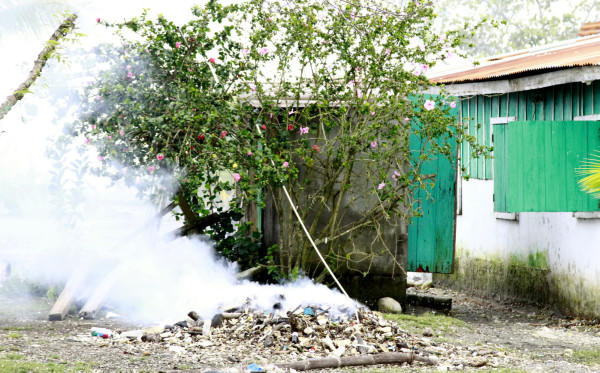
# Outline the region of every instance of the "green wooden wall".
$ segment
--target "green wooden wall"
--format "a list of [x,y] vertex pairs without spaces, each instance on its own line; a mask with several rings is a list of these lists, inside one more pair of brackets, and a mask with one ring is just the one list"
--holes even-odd
[[[490,123],[490,118],[501,117],[515,117],[520,121],[571,121],[575,116],[596,114],[600,114],[600,81],[595,81],[590,84],[580,83],[573,83],[527,91],[495,95],[481,95],[461,99],[459,115],[464,123],[468,123],[470,135],[474,136],[478,142],[488,145],[492,145],[492,139],[493,127]],[[461,146],[461,161],[473,179],[493,179],[492,159],[476,158],[472,157],[470,147],[466,143]]]
[[599,200],[580,190],[576,170],[596,150],[600,148],[600,121],[555,121],[517,121],[502,125],[494,125],[495,148],[494,171],[494,203],[495,211],[516,212],[532,212],[599,211]]

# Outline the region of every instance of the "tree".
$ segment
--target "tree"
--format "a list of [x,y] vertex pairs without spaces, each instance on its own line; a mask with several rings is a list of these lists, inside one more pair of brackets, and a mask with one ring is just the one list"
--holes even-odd
[[[165,172],[175,180],[176,200],[188,228],[212,214],[237,219],[249,202],[264,206],[266,196],[272,199],[279,216],[278,261],[269,263],[286,275],[300,268],[322,279],[322,266],[315,260],[308,241],[299,223],[290,217],[281,187],[286,186],[300,215],[329,263],[339,270],[368,271],[373,258],[386,250],[380,227],[386,224],[401,225],[420,213],[413,194],[435,182],[435,175],[423,175],[420,166],[438,155],[454,160],[453,144],[465,139],[481,150],[448,113],[455,104],[450,97],[425,97],[419,93],[430,85],[422,73],[459,45],[465,31],[450,31],[438,36],[431,31],[433,12],[429,4],[374,2],[363,5],[345,1],[341,7],[309,0],[286,3],[253,0],[225,7],[212,0],[203,8],[193,8],[194,20],[180,27],[161,17],[151,22],[144,13],[140,18],[113,25],[123,36],[123,45],[98,48],[97,53],[110,65],[88,89],[82,115],[72,128],[73,135],[84,135],[86,143],[97,146],[103,166],[101,172],[138,185],[150,193],[169,193],[167,185],[157,185],[156,174]],[[257,256],[272,259],[266,248],[249,250],[247,238],[241,237],[220,250],[246,267],[256,262]],[[352,239],[365,232],[372,234],[372,245],[359,249],[352,247]],[[423,141],[420,149],[411,153],[409,143],[415,135]],[[232,226],[212,227],[208,232],[230,231]],[[363,207],[358,215],[350,209],[359,202]],[[111,166],[116,163],[127,166],[122,169]]]
[[474,1],[442,0],[435,6],[439,16],[436,19],[436,28],[443,30],[449,27],[454,28],[465,23],[465,14],[469,15],[468,22],[473,25],[489,19],[467,41],[473,45],[472,57],[477,58],[516,51],[521,49],[530,48],[576,37],[577,32],[585,22],[597,21],[599,16],[597,4],[597,0],[580,0],[565,2],[557,0],[513,0],[509,2],[498,0]]

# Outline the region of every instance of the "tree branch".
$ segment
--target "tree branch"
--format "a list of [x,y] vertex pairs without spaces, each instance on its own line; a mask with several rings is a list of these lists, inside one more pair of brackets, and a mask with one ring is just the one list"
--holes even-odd
[[25,94],[39,76],[47,61],[52,55],[58,45],[59,40],[70,32],[75,26],[76,15],[70,15],[57,29],[46,43],[44,48],[40,53],[34,63],[34,66],[26,80],[14,91],[12,95],[8,96],[4,102],[0,106],[0,119],[1,121],[4,117],[18,101],[22,99]]

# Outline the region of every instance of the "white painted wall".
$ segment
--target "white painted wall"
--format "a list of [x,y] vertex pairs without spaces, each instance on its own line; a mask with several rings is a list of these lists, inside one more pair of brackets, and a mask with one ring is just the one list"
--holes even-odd
[[600,219],[577,219],[569,212],[537,213],[533,212],[519,213],[518,221],[496,219],[493,204],[493,180],[462,180],[462,215],[457,215],[457,229],[456,240],[457,250],[469,253],[471,256],[483,258],[491,256],[508,258],[513,254],[526,259],[529,253],[541,251],[547,252],[548,264],[552,273],[558,274],[568,272],[586,279],[586,283],[596,286],[600,283]]

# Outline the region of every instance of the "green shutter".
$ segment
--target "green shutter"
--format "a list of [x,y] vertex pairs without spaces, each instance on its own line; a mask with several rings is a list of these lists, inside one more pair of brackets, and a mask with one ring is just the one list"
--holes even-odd
[[570,121],[524,121],[494,126],[494,203],[495,211],[515,212],[541,212],[600,211],[599,201],[579,188],[575,171],[596,150],[600,148],[600,122]]

